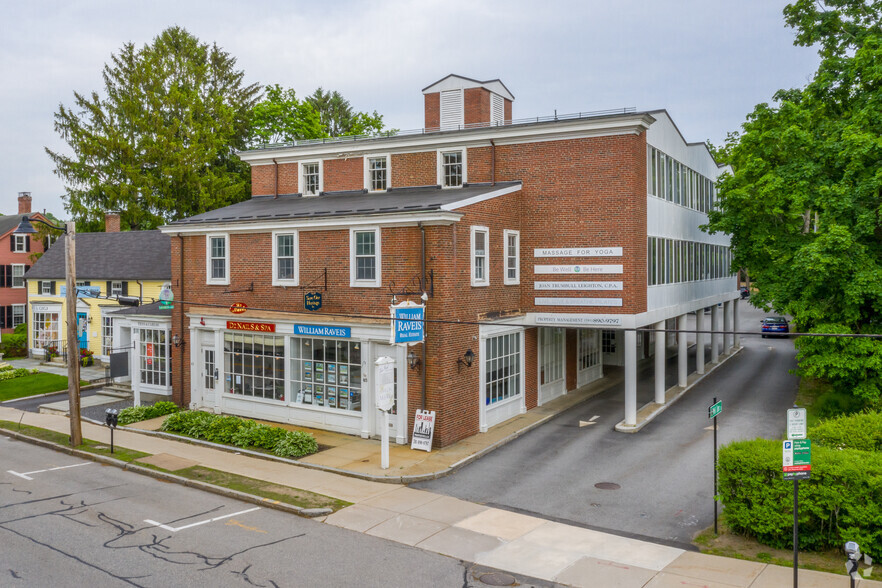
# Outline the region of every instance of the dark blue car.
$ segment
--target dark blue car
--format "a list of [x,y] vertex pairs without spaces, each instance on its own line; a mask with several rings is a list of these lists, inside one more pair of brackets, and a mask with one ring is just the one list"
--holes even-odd
[[789,325],[787,320],[782,317],[767,317],[761,320],[761,330],[763,338],[770,337],[789,337]]

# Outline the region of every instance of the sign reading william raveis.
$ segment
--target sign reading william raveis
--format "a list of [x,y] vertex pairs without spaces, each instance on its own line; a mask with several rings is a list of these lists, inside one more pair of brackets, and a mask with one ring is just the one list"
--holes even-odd
[[390,307],[392,320],[392,327],[390,341],[391,344],[415,344],[423,341],[424,335],[425,306],[408,301]]

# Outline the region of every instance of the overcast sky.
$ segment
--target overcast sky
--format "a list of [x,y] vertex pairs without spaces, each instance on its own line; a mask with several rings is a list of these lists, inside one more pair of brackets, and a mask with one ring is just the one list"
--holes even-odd
[[792,46],[794,32],[783,25],[782,10],[787,2],[775,0],[679,0],[551,1],[416,0],[330,1],[268,0],[250,3],[224,0],[90,0],[57,2],[0,0],[3,16],[0,33],[0,213],[16,214],[19,191],[31,191],[34,210],[46,209],[60,218],[66,217],[61,196],[66,191],[43,147],[65,149],[52,124],[58,104],[73,105],[73,92],[102,91],[101,68],[125,43],[147,44],[167,26],[182,25],[203,42],[214,42],[236,58],[248,81],[293,87],[302,98],[319,86],[341,92],[357,110],[379,111],[389,127],[405,130],[423,127],[422,88],[451,73],[482,80],[500,78],[514,95],[513,118],[521,118],[634,106],[639,110],[666,108],[688,141],[722,142],[728,131],[737,130],[755,104],[770,101],[776,89],[804,86],[819,63],[815,49]]

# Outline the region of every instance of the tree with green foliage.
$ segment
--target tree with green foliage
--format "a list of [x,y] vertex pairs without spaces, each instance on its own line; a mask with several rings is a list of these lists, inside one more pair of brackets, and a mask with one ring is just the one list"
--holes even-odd
[[336,91],[328,92],[319,87],[313,94],[305,99],[319,112],[320,119],[326,133],[331,137],[361,135],[377,135],[384,134],[384,128],[383,117],[375,111],[371,114],[363,112],[354,112],[350,102]]
[[[735,267],[747,267],[756,290],[753,303],[791,314],[800,332],[870,334],[882,332],[882,164],[882,4],[865,0],[829,0],[823,4],[810,0],[799,0],[784,8],[786,24],[796,30],[796,45],[818,46],[822,63],[806,88],[777,91],[774,104],[761,104],[748,116],[737,144],[732,146],[729,160],[735,172],[721,179],[717,209],[710,214],[709,230],[731,233]],[[871,405],[882,405],[882,341],[870,338],[801,337],[796,341],[800,374],[828,380],[836,389],[848,391]]]
[[67,191],[65,206],[80,231],[102,230],[105,211],[119,210],[124,228],[151,229],[168,222],[238,202],[250,196],[250,170],[234,153],[245,146],[250,130],[250,116],[259,96],[259,85],[244,85],[242,71],[236,69],[236,60],[217,46],[202,43],[185,29],[176,26],[164,30],[152,43],[139,49],[127,42],[103,69],[104,93],[74,94],[74,107],[60,106],[55,115],[55,129],[69,146],[69,153],[46,150],[56,166],[55,173],[64,180]]
[[295,91],[291,89],[285,89],[277,84],[264,87],[265,94],[262,100],[255,105],[252,112],[250,144],[255,145],[289,142],[297,140],[328,137],[317,110],[309,101],[297,99]]

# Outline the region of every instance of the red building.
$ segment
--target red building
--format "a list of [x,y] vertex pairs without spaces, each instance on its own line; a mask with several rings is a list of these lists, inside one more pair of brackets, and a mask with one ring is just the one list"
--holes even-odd
[[44,242],[29,235],[12,235],[13,231],[19,226],[22,214],[46,220],[41,213],[31,214],[32,199],[29,192],[20,192],[18,198],[18,215],[0,216],[0,333],[11,333],[17,325],[27,322],[27,292],[25,273],[33,264],[35,255],[44,252]]
[[[511,117],[513,96],[499,80],[479,81],[451,75],[424,89],[425,129],[388,137],[306,141],[240,153],[252,167],[252,200],[163,226],[172,237],[173,332],[185,341],[172,370],[174,396],[179,402],[206,409],[370,436],[380,434],[381,414],[374,406],[375,360],[390,356],[395,362],[396,401],[391,424],[392,438],[408,442],[416,408],[436,411],[435,445],[446,445],[489,428],[603,376],[604,364],[625,366],[625,427],[636,423],[636,362],[640,357],[664,356],[665,339],[636,329],[681,324],[694,312],[703,327],[705,307],[712,307],[712,330],[720,331],[737,320],[735,279],[729,272],[728,237],[699,231],[714,200],[714,183],[720,170],[703,143],[687,143],[665,111],[637,112],[627,110],[517,120]],[[395,300],[427,301],[426,342],[410,347],[390,345],[389,306]],[[713,334],[710,360],[738,342]],[[321,294],[321,308],[307,307],[307,294]],[[245,304],[245,314],[230,314],[231,303]],[[698,369],[703,372],[705,342],[701,342]],[[680,352],[685,354],[685,334],[679,334]]]

